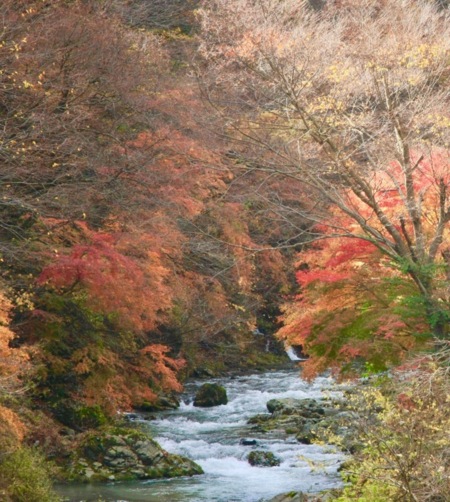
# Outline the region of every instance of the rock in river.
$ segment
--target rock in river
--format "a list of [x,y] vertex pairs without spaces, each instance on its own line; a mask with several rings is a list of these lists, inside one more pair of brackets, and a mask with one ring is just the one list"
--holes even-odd
[[167,453],[146,433],[135,429],[119,428],[108,428],[102,431],[96,431],[87,435],[74,453],[65,476],[67,480],[84,482],[167,478],[183,476],[190,476],[203,473],[202,469],[194,462],[184,457]]
[[200,387],[195,396],[194,401],[194,406],[199,407],[211,407],[219,405],[227,404],[228,400],[226,390],[222,385],[216,384],[206,383]]
[[247,458],[250,465],[254,466],[267,467],[277,466],[280,465],[280,460],[271,452],[264,451],[258,450],[250,452]]
[[273,399],[267,402],[267,408],[271,415],[260,414],[251,418],[248,423],[254,425],[253,429],[262,432],[266,432],[274,430],[283,430],[288,434],[295,434],[296,438],[300,443],[308,445],[320,439],[328,441],[334,436],[335,442],[345,451],[353,453],[362,447],[355,438],[354,424],[358,415],[346,409],[345,401],[335,400],[281,398],[283,399]]
[[255,439],[250,439],[242,438],[239,443],[240,444],[246,446],[254,446],[258,444],[257,440]]

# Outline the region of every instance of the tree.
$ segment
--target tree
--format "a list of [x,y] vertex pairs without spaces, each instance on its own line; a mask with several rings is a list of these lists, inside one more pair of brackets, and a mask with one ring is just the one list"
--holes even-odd
[[[300,345],[309,357],[302,365],[302,375],[307,379],[330,368],[348,377],[363,372],[369,373],[384,370],[390,365],[399,364],[410,350],[426,347],[430,327],[427,321],[426,308],[411,279],[397,266],[383,255],[378,248],[368,241],[345,237],[335,237],[316,242],[298,254],[296,279],[301,291],[299,295],[286,301],[281,318],[284,323],[277,335],[291,345]],[[324,237],[329,229],[323,227]]]
[[445,500],[450,490],[450,481],[445,469],[445,456],[448,449],[448,417],[443,411],[448,395],[448,341],[444,350],[431,356],[421,357],[410,364],[391,373],[390,377],[380,380],[377,386],[363,386],[348,399],[349,409],[353,411],[350,421],[354,431],[354,437],[360,446],[353,459],[342,471],[347,485],[335,500],[339,502],[393,500],[418,501]]
[[95,227],[101,226],[106,218],[118,208],[125,209],[127,194],[142,182],[140,158],[134,164],[125,146],[145,127],[151,123],[149,108],[145,104],[150,92],[157,90],[158,73],[165,59],[156,38],[147,33],[127,30],[116,17],[107,17],[98,2],[18,2],[2,1],[0,27],[0,93],[1,101],[0,126],[1,196],[0,213],[1,251],[6,259],[16,261],[29,251],[26,241],[35,223],[43,218],[84,219]]
[[[439,10],[434,2],[405,0],[328,3],[320,10],[311,9],[307,2],[264,0],[236,0],[232,2],[217,0],[204,6],[202,13],[203,41],[200,50],[204,58],[199,70],[205,95],[224,119],[224,132],[237,143],[239,167],[265,174],[267,178],[282,177],[298,188],[299,195],[309,191],[309,202],[295,209],[311,222],[304,239],[347,237],[369,242],[409,277],[424,300],[428,319],[436,336],[445,337],[448,333],[448,292],[443,295],[438,275],[448,269],[449,183],[448,153],[450,122],[447,112],[449,102],[448,61],[450,38],[447,12]],[[316,231],[319,221],[326,233]],[[339,212],[338,219],[329,216]]]
[[125,235],[114,235],[89,231],[84,223],[76,223],[87,242],[73,246],[68,254],[61,254],[43,270],[38,279],[38,284],[44,284],[62,292],[67,291],[71,293],[82,290],[88,294],[92,309],[104,314],[112,314],[116,316],[116,324],[138,333],[155,328],[159,312],[167,310],[171,303],[171,290],[163,283],[169,272],[161,263],[161,258],[149,245],[147,249],[144,236],[140,236],[139,243],[140,260],[133,256],[133,238]]
[[[108,5],[95,2],[17,2],[6,0],[0,8],[0,97],[0,160],[2,167],[0,178],[0,222],[2,274],[11,286],[11,296],[15,301],[12,317],[20,336],[17,345],[29,342],[37,345],[32,363],[42,370],[35,392],[44,395],[53,384],[56,402],[68,396],[86,402],[95,399],[113,413],[114,406],[129,407],[134,403],[154,399],[160,390],[181,390],[175,375],[184,363],[168,356],[166,346],[152,344],[146,336],[164,317],[171,303],[171,294],[165,280],[169,272],[162,262],[161,233],[151,240],[151,232],[132,232],[131,217],[136,208],[147,210],[146,219],[156,220],[155,203],[148,188],[155,185],[155,175],[150,166],[167,134],[155,134],[153,143],[139,144],[139,133],[153,125],[154,115],[149,104],[164,74],[165,56],[156,37],[147,32],[130,29],[108,10]],[[16,352],[8,348],[12,336],[2,338],[1,355],[8,354],[10,365]]]

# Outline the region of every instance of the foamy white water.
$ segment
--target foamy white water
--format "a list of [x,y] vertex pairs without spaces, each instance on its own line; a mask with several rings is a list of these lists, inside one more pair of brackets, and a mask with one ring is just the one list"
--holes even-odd
[[[195,408],[191,402],[196,390],[203,382],[188,384],[181,409],[161,414],[157,420],[145,422],[163,448],[170,452],[187,456],[202,466],[206,474],[189,478],[141,482],[103,486],[82,486],[65,489],[64,493],[72,501],[95,501],[100,495],[105,501],[154,502],[206,501],[211,502],[260,502],[286,491],[296,491],[315,492],[340,485],[340,479],[336,472],[343,455],[328,448],[312,445],[303,445],[283,432],[273,433],[263,433],[254,431],[247,421],[252,415],[267,413],[266,402],[274,398],[314,398],[323,397],[323,392],[332,390],[334,386],[331,379],[322,377],[310,384],[300,380],[298,370],[293,370],[214,380],[226,387],[229,401],[227,405],[210,408]],[[247,461],[247,456],[253,449],[273,452],[282,461],[279,467],[251,467]],[[243,438],[257,441],[257,445],[245,446],[239,442]]]
[[285,346],[285,349],[286,353],[290,360],[295,361],[300,361],[302,360],[296,353],[293,347],[291,346]]

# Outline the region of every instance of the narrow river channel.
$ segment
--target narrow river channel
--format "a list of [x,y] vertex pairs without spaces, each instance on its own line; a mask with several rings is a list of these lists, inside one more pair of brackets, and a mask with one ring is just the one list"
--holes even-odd
[[[180,409],[159,414],[157,420],[146,421],[143,417],[143,424],[149,428],[158,442],[168,451],[186,456],[196,461],[204,469],[205,475],[189,478],[104,485],[78,485],[61,488],[60,493],[72,502],[86,501],[145,502],[255,502],[266,501],[277,494],[289,491],[315,492],[340,485],[337,471],[342,455],[327,447],[299,444],[294,437],[282,433],[263,433],[252,430],[252,426],[247,424],[248,419],[256,414],[267,413],[266,402],[274,398],[322,398],[325,392],[334,392],[333,380],[321,376],[312,383],[306,383],[299,378],[298,369],[294,369],[240,377],[209,380],[226,386],[229,400],[228,404],[212,408],[196,408],[191,403],[196,390],[204,381],[187,384]],[[263,450],[273,452],[281,461],[281,465],[276,467],[251,467],[247,461],[247,457],[251,450]],[[256,441],[255,445],[245,445],[240,442],[243,438]]]

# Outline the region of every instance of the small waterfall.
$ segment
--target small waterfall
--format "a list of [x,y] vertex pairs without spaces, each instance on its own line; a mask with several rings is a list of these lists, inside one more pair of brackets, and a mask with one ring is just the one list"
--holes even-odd
[[300,361],[305,360],[299,357],[298,357],[293,347],[288,345],[285,345],[285,350],[290,360],[295,361]]

